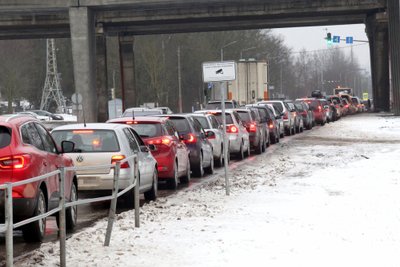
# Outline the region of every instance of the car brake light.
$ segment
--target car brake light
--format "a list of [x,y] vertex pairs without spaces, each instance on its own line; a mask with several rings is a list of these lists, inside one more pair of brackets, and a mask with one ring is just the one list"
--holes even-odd
[[29,164],[30,160],[30,155],[26,154],[22,155],[19,155],[11,156],[0,158],[0,168],[3,169],[22,169],[26,167]]
[[[124,155],[113,155],[111,159],[111,164],[116,164],[116,162],[120,161],[126,158],[125,157]],[[129,163],[126,161],[120,165],[120,168],[129,168]]]
[[272,122],[269,124],[269,128],[272,129],[273,129],[274,126]]
[[288,119],[288,112],[285,112],[283,116],[283,119]]
[[251,123],[249,124],[248,124],[247,128],[248,132],[256,132],[256,124],[255,123]]
[[227,128],[227,133],[236,133],[238,132],[238,128],[234,125],[228,125]]
[[187,138],[183,141],[186,143],[196,143],[197,141],[197,139],[195,135],[191,133],[190,132],[187,136]]
[[344,107],[348,108],[349,106],[349,104],[348,104]]
[[73,133],[76,134],[91,134],[95,131],[91,130],[74,130]]
[[322,106],[318,106],[318,110],[321,111],[322,111]]
[[24,197],[21,193],[16,191],[12,191],[12,198],[23,198]]
[[153,140],[149,140],[148,143],[149,144],[159,145],[164,144],[162,145],[167,145],[171,144],[171,140],[167,137],[163,137]]

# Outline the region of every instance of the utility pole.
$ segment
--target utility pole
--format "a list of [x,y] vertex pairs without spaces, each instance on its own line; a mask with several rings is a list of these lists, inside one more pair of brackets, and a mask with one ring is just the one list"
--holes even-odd
[[63,96],[60,83],[58,70],[57,65],[55,43],[54,39],[47,39],[47,67],[45,83],[43,88],[41,101],[40,108],[42,110],[49,110],[51,102],[54,101],[56,105],[56,111],[64,113],[66,110],[66,106],[65,99]]
[[178,65],[178,99],[179,113],[182,113],[182,94],[181,77],[181,59],[180,46],[179,44],[177,49]]

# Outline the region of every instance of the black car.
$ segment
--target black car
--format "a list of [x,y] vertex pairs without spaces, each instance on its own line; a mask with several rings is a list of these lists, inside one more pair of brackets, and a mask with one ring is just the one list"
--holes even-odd
[[241,108],[239,109],[235,109],[239,115],[242,122],[246,128],[249,134],[249,139],[251,148],[254,149],[257,154],[260,154],[265,151],[266,146],[265,127],[264,125],[260,123],[260,118],[257,110],[253,108]]
[[298,112],[302,117],[303,121],[303,125],[304,125],[306,129],[310,130],[313,126],[313,112],[310,108],[308,104],[305,101],[297,100],[294,103],[296,108]]
[[201,177],[204,175],[204,170],[211,174],[214,172],[214,163],[212,147],[211,143],[207,139],[208,135],[215,134],[212,132],[208,132],[206,133],[199,122],[189,114],[171,114],[169,115],[161,115],[163,116],[167,116],[173,123],[179,134],[180,138],[186,145],[190,152],[189,156],[190,160],[191,170],[196,176]]
[[258,111],[260,118],[260,123],[264,125],[267,146],[269,146],[269,144],[274,144],[278,142],[279,142],[279,128],[278,130],[279,124],[276,123],[275,116],[273,115],[271,116],[267,106],[266,104],[248,104],[250,105],[246,105],[246,107],[256,108]]

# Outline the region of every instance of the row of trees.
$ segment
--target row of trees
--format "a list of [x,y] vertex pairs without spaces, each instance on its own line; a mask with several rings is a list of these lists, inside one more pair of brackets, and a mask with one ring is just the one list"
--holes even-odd
[[[284,44],[284,40],[274,35],[268,30],[247,30],[239,31],[180,34],[166,35],[142,36],[136,37],[134,46],[135,56],[136,104],[140,105],[146,102],[154,102],[161,106],[168,106],[177,111],[178,105],[178,48],[180,52],[181,80],[184,111],[190,111],[193,106],[197,106],[204,101],[204,85],[202,81],[202,74],[201,63],[208,61],[219,61],[221,48],[230,43],[233,44],[224,48],[224,60],[239,60],[241,55],[245,58],[252,58],[269,61],[269,84],[275,86],[274,92],[281,92],[290,98],[308,96],[312,90],[319,89],[328,93],[336,86],[361,87],[366,87],[367,76],[360,68],[356,60],[348,56],[343,50],[334,48],[310,53],[306,51],[295,53]],[[36,107],[40,105],[41,94],[46,74],[46,40],[9,40],[0,42],[0,89],[2,101],[8,101],[11,108],[11,101],[26,99]],[[56,39],[58,63],[58,68],[61,74],[61,82],[64,95],[69,98],[74,92],[73,68],[70,39]],[[107,44],[108,78],[109,88],[115,87],[117,97],[121,97],[120,68],[117,38],[107,38]],[[6,112],[12,112],[10,107]]]

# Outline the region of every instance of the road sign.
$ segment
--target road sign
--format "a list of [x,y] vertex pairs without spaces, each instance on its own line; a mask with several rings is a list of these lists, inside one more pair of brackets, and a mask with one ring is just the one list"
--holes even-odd
[[347,38],[346,36],[346,44],[353,44],[353,37],[352,36],[348,36]]
[[340,36],[333,36],[332,41],[334,43],[340,43]]
[[82,102],[82,95],[79,93],[75,93],[71,96],[71,100],[73,104],[81,104]]
[[369,98],[369,97],[368,93],[363,93],[363,100],[368,100]]
[[219,62],[205,62],[202,64],[203,72],[203,80],[205,83],[208,82],[216,82],[231,81],[236,79],[236,63],[233,61],[223,61]]
[[270,90],[274,90],[275,89],[274,85],[270,85],[268,89]]

